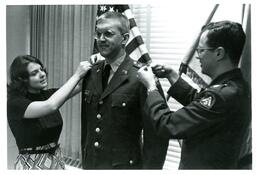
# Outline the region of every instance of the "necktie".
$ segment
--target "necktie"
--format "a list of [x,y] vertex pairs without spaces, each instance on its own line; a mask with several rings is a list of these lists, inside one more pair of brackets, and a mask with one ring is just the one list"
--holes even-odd
[[103,69],[102,81],[102,85],[103,91],[105,89],[108,83],[108,79],[110,74],[111,66],[108,64],[106,64],[104,70]]

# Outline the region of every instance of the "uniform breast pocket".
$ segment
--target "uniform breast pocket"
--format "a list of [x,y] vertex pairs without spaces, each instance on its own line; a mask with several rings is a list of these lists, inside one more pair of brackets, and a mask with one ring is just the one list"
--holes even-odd
[[122,94],[114,94],[112,95],[111,108],[112,108],[111,111],[112,115],[116,121],[122,122],[122,121],[127,119],[127,117],[132,115],[135,106],[137,106],[135,98],[136,97],[132,95]]
[[83,92],[84,94],[83,95],[83,99],[85,102],[90,104],[92,101],[92,92],[88,90],[84,90]]

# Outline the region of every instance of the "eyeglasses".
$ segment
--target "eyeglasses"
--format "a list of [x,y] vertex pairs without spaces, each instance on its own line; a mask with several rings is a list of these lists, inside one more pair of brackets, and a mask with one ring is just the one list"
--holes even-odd
[[206,50],[215,50],[217,48],[209,48],[211,47],[207,48],[198,48],[200,47],[196,48],[196,51],[198,55],[199,55]]
[[[95,32],[94,37],[97,41],[98,40],[102,37],[100,36],[103,36],[103,38],[107,39],[110,38],[111,38],[116,35],[117,35],[117,34],[111,31],[106,31],[102,33],[100,32]],[[120,35],[122,35],[121,33]]]

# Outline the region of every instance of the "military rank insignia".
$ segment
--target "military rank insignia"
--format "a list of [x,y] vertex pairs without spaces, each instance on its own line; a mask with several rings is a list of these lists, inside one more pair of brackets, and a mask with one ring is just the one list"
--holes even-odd
[[133,64],[133,66],[139,69],[145,65],[145,64],[142,63],[138,61],[134,61]]

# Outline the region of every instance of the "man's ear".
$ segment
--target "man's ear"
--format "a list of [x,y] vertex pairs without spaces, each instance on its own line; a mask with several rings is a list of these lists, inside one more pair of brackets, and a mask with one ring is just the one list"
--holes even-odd
[[215,52],[216,50],[217,61],[218,61],[222,60],[225,56],[226,52],[224,48],[223,47],[220,47],[216,48]]
[[128,42],[129,38],[129,33],[124,33],[123,36],[124,40],[122,42],[123,46],[124,45]]

